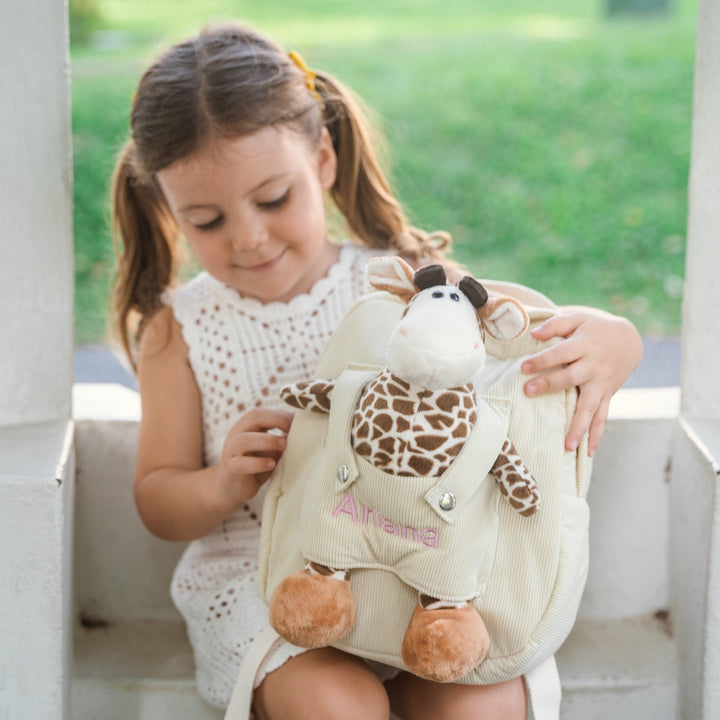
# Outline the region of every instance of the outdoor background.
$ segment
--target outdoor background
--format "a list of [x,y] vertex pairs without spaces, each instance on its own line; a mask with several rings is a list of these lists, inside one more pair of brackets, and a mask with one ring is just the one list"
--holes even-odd
[[454,235],[455,256],[478,276],[517,281],[541,290],[559,303],[589,304],[631,317],[645,335],[666,336],[679,333],[686,224],[696,0],[671,0],[666,12],[610,15],[603,0],[294,0],[71,0],[76,306],[76,342],[99,343],[106,339],[107,303],[114,259],[109,226],[109,181],[116,153],[126,136],[131,96],[146,62],[161,49],[216,18],[247,21],[289,48],[301,51],[309,65],[335,74],[365,99],[387,139],[389,172],[396,190],[414,223],[428,229],[447,229]]

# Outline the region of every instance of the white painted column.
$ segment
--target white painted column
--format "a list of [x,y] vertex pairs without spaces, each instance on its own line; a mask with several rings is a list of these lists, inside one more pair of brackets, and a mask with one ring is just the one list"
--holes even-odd
[[674,627],[680,666],[678,719],[683,720],[714,720],[720,717],[720,495],[718,491],[720,448],[720,268],[720,85],[720,3],[715,0],[700,0],[698,24],[689,199],[688,237],[684,302],[681,419],[674,441],[671,480],[672,508],[670,546]]
[[689,202],[688,240],[684,302],[682,371],[683,411],[697,418],[716,419],[720,418],[720,373],[717,366],[720,353],[720,86],[720,4],[714,0],[700,0],[697,40]]
[[0,716],[4,720],[64,720],[72,717],[69,706],[72,647],[72,526],[74,493],[73,430],[70,419],[73,366],[73,306],[72,175],[69,100],[69,70],[66,4],[60,0],[0,0],[0,217],[2,221],[0,256]]
[[0,305],[2,316],[0,342],[0,426],[69,418],[73,365],[72,338],[73,309],[72,177],[69,102],[69,65],[67,39],[67,15],[65,3],[57,0],[0,0],[0,203],[2,234],[0,238]]

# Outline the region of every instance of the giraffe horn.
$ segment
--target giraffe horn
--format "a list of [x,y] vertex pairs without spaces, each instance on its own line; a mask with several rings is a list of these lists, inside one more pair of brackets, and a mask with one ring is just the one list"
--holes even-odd
[[438,264],[434,264],[421,267],[415,273],[413,277],[413,283],[419,290],[423,290],[433,286],[444,285],[448,282],[444,268]]
[[470,301],[473,306],[478,309],[486,304],[488,300],[488,294],[486,289],[481,283],[471,276],[467,275],[461,279],[458,286],[461,291]]

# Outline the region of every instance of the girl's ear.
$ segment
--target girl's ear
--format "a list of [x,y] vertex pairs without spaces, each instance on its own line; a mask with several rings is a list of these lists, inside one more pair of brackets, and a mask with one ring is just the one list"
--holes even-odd
[[479,311],[482,324],[488,333],[497,340],[507,342],[515,339],[524,333],[529,325],[529,318],[527,312],[520,302],[513,298],[507,297],[491,297]]
[[324,190],[329,190],[335,183],[337,168],[337,158],[329,132],[326,127],[323,127],[318,145],[318,170],[320,182]]
[[406,303],[417,293],[417,289],[413,282],[414,270],[408,263],[398,256],[385,256],[371,259],[368,265],[367,272],[369,282],[373,289],[387,291]]

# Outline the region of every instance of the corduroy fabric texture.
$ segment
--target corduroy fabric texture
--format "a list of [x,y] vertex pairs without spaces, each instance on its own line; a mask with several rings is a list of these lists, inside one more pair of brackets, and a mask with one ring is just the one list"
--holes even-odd
[[[527,333],[514,342],[504,344],[487,337],[488,363],[476,384],[480,396],[505,419],[508,435],[538,482],[541,500],[540,510],[531,518],[521,517],[501,498],[493,477],[487,477],[487,459],[478,451],[476,466],[466,461],[464,470],[478,486],[476,494],[486,505],[480,517],[473,516],[473,503],[457,503],[455,523],[471,536],[480,525],[485,549],[472,551],[483,555],[466,580],[449,591],[453,599],[473,586],[473,604],[485,621],[491,637],[487,658],[459,682],[474,684],[490,684],[521,675],[542,663],[558,649],[573,626],[587,574],[589,513],[586,498],[590,474],[586,442],[574,454],[564,450],[564,438],[575,407],[576,391],[563,391],[532,398],[525,397],[522,387],[527,378],[520,373],[521,360],[544,347]],[[317,488],[319,470],[333,479],[340,463],[367,471],[369,466],[349,456],[347,442],[336,438],[339,419],[307,412],[298,412],[292,427],[286,451],[269,485],[263,515],[259,580],[261,596],[268,602],[276,585],[287,575],[303,567],[305,560],[300,548],[314,554],[312,539],[303,533],[309,511],[328,512],[329,503],[307,495],[310,488]],[[359,616],[355,627],[336,647],[403,669],[400,649],[405,628],[417,601],[417,589],[403,582],[410,570],[398,573],[371,562],[356,562],[350,576]],[[385,343],[405,306],[387,294],[376,291],[359,300],[344,319],[320,359],[316,377],[337,378],[350,362],[376,368],[383,364]],[[350,545],[365,542],[364,557],[371,557],[384,521],[398,522],[388,510],[379,521],[372,510],[358,510],[363,501],[346,499],[340,491],[331,510],[340,509],[334,520],[349,520]],[[455,582],[456,568],[435,566],[439,577],[427,585],[437,597],[438,584]],[[528,307],[532,328],[555,313],[551,308]],[[444,557],[442,563],[463,567],[462,550]],[[353,502],[355,511],[364,522],[352,523]],[[428,490],[438,487],[438,478],[428,480]],[[413,480],[385,476],[386,482]],[[326,562],[319,551],[313,559]],[[414,574],[416,581],[427,568]]]

